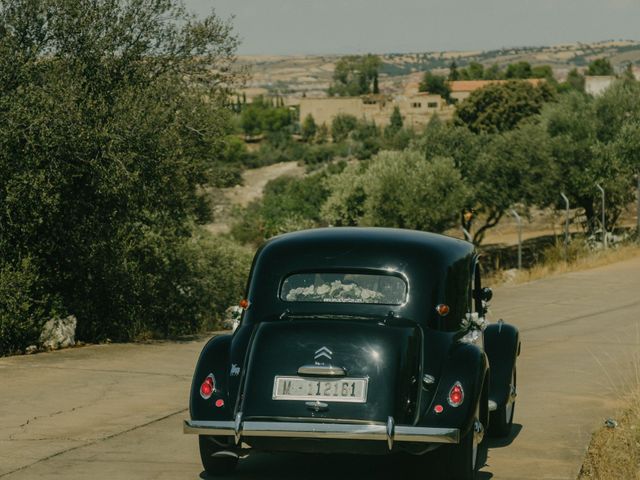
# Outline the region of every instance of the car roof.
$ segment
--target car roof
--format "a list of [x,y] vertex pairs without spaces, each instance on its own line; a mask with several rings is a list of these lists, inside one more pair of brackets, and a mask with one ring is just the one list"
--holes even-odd
[[286,234],[273,238],[264,245],[262,254],[270,254],[285,250],[291,252],[302,250],[318,255],[327,254],[333,252],[354,257],[365,255],[375,255],[379,258],[400,260],[401,259],[420,261],[424,260],[425,256],[438,258],[441,264],[447,264],[454,263],[462,258],[475,254],[474,246],[468,242],[439,234],[395,228],[351,227],[335,227],[306,230]]
[[[258,321],[262,318],[278,316],[286,309],[298,312],[323,310],[346,313],[352,311],[373,313],[392,310],[399,315],[408,318],[422,319],[427,322],[435,321],[433,306],[446,302],[451,308],[451,317],[461,318],[466,310],[468,289],[473,263],[476,257],[474,246],[468,242],[437,234],[399,229],[338,227],[309,230],[285,234],[271,239],[257,252],[253,265],[247,292],[248,298],[252,305],[247,318],[251,321]],[[409,300],[404,305],[391,307],[381,305],[357,304],[291,304],[280,299],[278,292],[285,278],[294,273],[336,271],[383,271],[404,276],[409,286]]]

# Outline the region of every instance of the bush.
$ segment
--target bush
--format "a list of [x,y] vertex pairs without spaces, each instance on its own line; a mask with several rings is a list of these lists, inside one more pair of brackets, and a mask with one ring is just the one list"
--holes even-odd
[[321,224],[320,209],[327,197],[328,193],[323,180],[328,174],[328,169],[299,179],[285,176],[272,181],[266,185],[263,198],[253,202],[245,209],[238,212],[237,217],[242,219],[232,226],[232,234],[235,239],[243,243],[258,245],[267,239],[276,235],[292,231],[310,228]]
[[45,293],[42,282],[32,258],[27,258],[15,265],[5,264],[0,267],[0,356],[16,353],[28,346],[37,343],[43,324],[52,316],[58,313],[55,309],[59,302]]

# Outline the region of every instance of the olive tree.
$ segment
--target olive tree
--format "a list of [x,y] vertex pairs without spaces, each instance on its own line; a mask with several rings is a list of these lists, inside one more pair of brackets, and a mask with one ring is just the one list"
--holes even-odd
[[[213,14],[199,21],[176,0],[0,0],[0,254],[0,276],[0,285],[18,284],[29,290],[24,296],[39,307],[25,310],[24,324],[40,323],[52,314],[76,314],[80,340],[128,339],[149,331],[165,334],[194,330],[214,314],[198,287],[198,261],[190,248],[195,224],[209,218],[208,207],[199,192],[216,178],[219,158],[223,158],[227,133],[227,89],[236,77],[233,65],[237,41],[230,25]],[[6,289],[0,289],[0,324],[7,302]],[[27,340],[17,334],[16,349]]]
[[330,194],[322,210],[325,221],[335,225],[359,225],[393,227],[441,232],[454,225],[465,202],[468,191],[462,182],[460,174],[450,158],[438,157],[428,161],[417,151],[406,151],[402,152],[381,152],[373,158],[368,166],[351,166],[335,178],[330,177],[327,182]]

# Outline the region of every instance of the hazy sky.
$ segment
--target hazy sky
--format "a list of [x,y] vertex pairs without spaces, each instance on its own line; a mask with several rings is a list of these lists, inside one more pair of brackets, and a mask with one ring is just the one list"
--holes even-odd
[[355,53],[374,52],[378,53],[441,50],[483,50],[511,46],[547,45],[580,41],[586,42],[610,39],[640,39],[640,0],[184,0],[189,9],[205,16],[213,7],[221,17],[235,16],[234,25],[243,41],[240,54]]

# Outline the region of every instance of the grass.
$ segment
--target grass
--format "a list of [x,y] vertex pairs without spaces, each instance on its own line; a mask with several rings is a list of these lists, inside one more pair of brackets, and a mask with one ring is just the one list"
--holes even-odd
[[577,480],[611,480],[615,479],[626,480],[640,480],[640,390],[636,390],[635,394],[631,398],[631,403],[618,419],[618,424],[614,429],[603,425],[593,436],[586,457]]
[[544,254],[545,261],[528,269],[504,271],[498,271],[491,274],[487,280],[489,285],[514,284],[519,284],[541,279],[551,276],[570,272],[586,270],[626,260],[640,255],[640,244],[630,243],[611,248],[605,251],[601,250],[590,250],[586,245],[574,241],[569,248],[569,262],[564,260],[564,248],[560,245],[547,249]]

